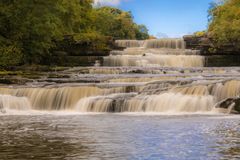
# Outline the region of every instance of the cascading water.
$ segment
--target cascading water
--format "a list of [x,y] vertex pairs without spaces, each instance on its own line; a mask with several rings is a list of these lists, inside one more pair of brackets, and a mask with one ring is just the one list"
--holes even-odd
[[8,95],[0,95],[0,112],[2,111],[3,113],[6,109],[19,110],[27,110],[31,109],[31,106],[29,100],[25,97],[19,97]]
[[[229,81],[225,83],[220,83],[212,84],[208,86],[200,85],[186,87],[174,88],[166,92],[160,92],[159,94],[139,95],[135,95],[117,94],[106,96],[90,97],[80,100],[77,105],[77,109],[83,112],[137,112],[164,112],[175,113],[186,112],[190,113],[199,112],[209,112],[213,111],[216,103],[228,97],[234,97],[240,94],[240,81]],[[215,87],[221,90],[221,91],[214,90]],[[216,96],[216,92],[217,93],[223,97]],[[231,92],[224,92],[227,90],[231,90]],[[221,86],[221,89],[218,87]]]
[[21,106],[33,109],[40,110],[74,110],[76,105],[79,100],[87,97],[94,96],[103,95],[107,95],[115,93],[125,93],[131,91],[135,91],[135,88],[131,87],[131,90],[128,86],[126,87],[103,88],[92,86],[82,86],[78,87],[73,87],[51,88],[23,88],[17,89],[0,88],[0,102],[0,108],[21,109]]
[[[221,106],[225,105],[229,113],[229,107],[236,110],[236,106],[240,93],[240,68],[204,68],[204,57],[198,55],[199,51],[190,50],[185,48],[185,42],[181,39],[161,39],[159,40],[148,40],[144,41],[128,40],[120,40],[115,42],[118,47],[129,47],[122,51],[113,51],[111,55],[104,58],[104,66],[73,68],[68,70],[64,70],[61,74],[66,74],[74,84],[72,84],[65,79],[43,79],[36,83],[31,83],[23,87],[19,86],[7,86],[0,88],[0,113],[9,110],[29,110],[52,111],[94,112],[144,112],[177,113],[186,112],[190,113],[209,112],[216,111],[217,106]],[[60,86],[56,83],[65,83]],[[42,84],[44,82],[42,87],[37,86]]]
[[116,40],[115,43],[118,47],[122,47],[126,48],[126,47],[130,48],[135,47],[142,47],[144,43],[144,41],[132,40]]
[[131,112],[168,112],[172,113],[187,112],[193,112],[191,113],[198,112],[208,112],[212,111],[213,108],[215,103],[214,98],[213,96],[195,96],[185,95],[178,93],[174,93],[168,92],[170,93],[165,93],[158,95],[153,95],[145,96],[141,97],[141,96],[134,98],[127,102],[127,104],[124,108],[124,111]]
[[151,66],[170,67],[204,67],[204,59],[202,56],[196,55],[200,52],[186,49],[186,45],[183,39],[158,39],[156,40],[147,40],[143,41],[129,40],[120,40],[116,41],[116,45],[120,47],[129,47],[122,51],[113,51],[109,57],[105,57],[103,65],[106,66],[138,66],[147,67]]
[[179,38],[165,38],[167,39],[162,39],[144,40],[116,40],[115,42],[116,46],[120,47],[129,48],[139,47],[148,48],[163,48],[180,49],[184,49],[186,48],[186,44],[184,40]]
[[152,66],[158,67],[162,66],[163,67],[169,67],[167,66],[176,67],[200,67],[204,65],[204,61],[203,57],[194,55],[188,55],[190,56],[182,55],[162,55],[150,54],[148,53],[141,56],[124,55],[110,56],[105,58],[104,61],[104,65],[109,66],[133,66],[150,67],[154,67]]
[[186,44],[184,40],[182,39],[173,39],[167,38],[169,39],[161,39],[151,40],[147,40],[143,43],[143,47],[146,48],[164,48],[179,49],[184,49],[186,48]]
[[[0,110],[9,109],[24,110],[28,109],[45,110],[70,110],[84,112],[165,112],[174,113],[187,112],[191,113],[198,112],[208,112],[212,111],[217,103],[229,97],[237,97],[240,93],[240,80],[238,81],[233,81],[221,82],[205,85],[193,85],[184,87],[167,85],[160,85],[157,89],[169,87],[171,88],[169,90],[156,92],[149,92],[146,94],[144,89],[139,93],[133,91],[137,90],[131,90],[132,92],[127,93],[127,88],[125,87],[106,89],[101,89],[97,87],[91,87],[87,86],[81,87],[51,88],[37,88],[11,89],[3,88],[0,90],[1,94],[0,99]],[[152,87],[147,86],[149,91]],[[156,89],[156,84],[154,88]]]

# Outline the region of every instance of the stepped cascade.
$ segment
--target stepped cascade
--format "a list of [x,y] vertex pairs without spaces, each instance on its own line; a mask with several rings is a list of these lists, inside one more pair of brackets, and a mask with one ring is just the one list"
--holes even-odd
[[[25,88],[17,89],[2,88],[0,91],[0,108],[5,109],[28,110],[28,109],[45,110],[70,110],[84,112],[174,112],[209,112],[213,110],[215,105],[222,100],[226,99],[229,97],[237,97],[240,93],[240,80],[236,81],[218,82],[206,85],[200,84],[193,84],[191,82],[185,86],[181,86],[180,84],[167,85],[167,83],[155,85],[157,84],[146,83],[142,88],[140,92],[136,92],[137,90],[133,87],[102,88],[94,87],[90,86],[78,87],[50,88]],[[169,88],[164,90],[154,90],[156,89]]]
[[142,56],[122,55],[110,56],[104,59],[104,65],[109,66],[140,66],[144,67],[149,66],[158,66],[169,67],[167,66],[176,67],[197,67],[202,66],[204,65],[204,61],[202,57],[194,55],[188,55],[190,56],[182,55],[159,55],[147,53]]
[[185,42],[181,39],[162,39],[158,40],[147,40],[143,41],[131,40],[119,40],[115,42],[118,47],[128,47],[123,50],[112,51],[110,56],[104,58],[103,66],[95,66],[68,68],[62,71],[58,71],[59,78],[50,78],[44,77],[24,85],[0,86],[0,113],[4,113],[10,110],[25,111],[35,110],[40,111],[67,111],[84,113],[93,112],[124,112],[165,113],[223,113],[235,113],[239,111],[240,95],[240,67],[204,67],[204,57],[199,55],[199,51],[191,50],[185,48]]
[[166,38],[168,39],[162,39],[144,40],[118,40],[114,43],[119,47],[131,48],[135,47],[152,48],[164,48],[181,49],[185,49],[186,47],[186,45],[183,39],[178,38],[174,39]]
[[140,66],[145,67],[149,66],[170,67],[204,67],[204,57],[198,55],[199,51],[192,50],[186,49],[186,45],[183,39],[160,39],[156,40],[147,40],[143,41],[129,40],[119,40],[115,42],[118,47],[128,47],[122,51],[112,51],[110,56],[105,58],[103,64],[105,66]]

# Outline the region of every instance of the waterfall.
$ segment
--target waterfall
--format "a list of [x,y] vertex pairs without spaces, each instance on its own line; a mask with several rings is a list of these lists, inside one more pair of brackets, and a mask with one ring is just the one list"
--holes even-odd
[[[136,90],[134,89],[136,88],[131,88],[127,86],[125,87],[106,88],[102,88],[91,86],[81,86],[79,87],[73,87],[51,88],[20,88],[12,89],[4,88],[0,88],[0,94],[4,94],[3,95],[2,103],[4,107],[2,108],[9,108],[7,104],[12,104],[9,106],[13,106],[12,108],[19,106],[21,106],[21,104],[26,104],[27,99],[31,105],[27,105],[32,109],[41,110],[72,110],[80,99],[81,99],[92,96],[105,95],[116,93],[123,93]],[[10,103],[12,98],[13,100],[14,98],[14,102]],[[7,95],[12,95],[10,96],[5,96]],[[17,105],[12,105],[13,104],[11,103],[15,104]]]
[[180,49],[184,49],[186,48],[186,44],[184,40],[179,38],[164,38],[166,39],[162,39],[144,40],[117,40],[115,41],[115,45],[119,47],[132,48],[136,47],[151,48],[163,48]]
[[179,49],[185,49],[186,47],[185,41],[183,39],[179,39],[169,38],[167,39],[161,39],[147,40],[145,41],[143,47],[146,48],[164,48]]
[[[172,86],[166,83],[158,86],[154,83],[152,88],[149,84],[145,88],[142,93],[135,93],[136,89],[127,87],[107,88],[101,88],[93,86],[66,87],[58,88],[0,88],[0,110],[6,109],[25,110],[29,109],[40,110],[70,110],[82,112],[167,112],[171,113],[188,112],[208,112],[212,111],[217,103],[227,98],[234,97],[238,97],[240,94],[240,81],[234,80],[214,83],[210,84],[193,84],[189,86]],[[167,87],[171,87],[167,90],[159,90]],[[151,91],[151,89],[158,89],[158,92]],[[146,94],[144,90],[150,91]]]
[[214,98],[213,96],[195,96],[185,95],[178,93],[174,93],[168,92],[170,93],[164,93],[159,95],[141,96],[132,99],[128,101],[126,107],[125,105],[124,111],[129,112],[170,112],[174,113],[185,112],[193,112],[191,113],[198,112],[210,112],[213,108],[215,103]]
[[136,93],[127,93],[129,94],[123,93],[119,93],[121,94],[114,94],[106,96],[102,96],[90,97],[85,98],[80,100],[75,107],[77,108],[75,109],[81,112],[123,112],[124,102],[125,104],[126,100],[137,95]]
[[[205,85],[200,85],[185,87],[173,88],[168,91],[157,94],[141,95],[131,94],[133,95],[125,94],[117,94],[105,96],[90,97],[80,100],[76,106],[77,110],[84,112],[158,112],[179,113],[183,112],[187,113],[208,112],[214,111],[216,104],[222,99],[229,97],[235,97],[240,95],[240,81],[228,81],[228,82]],[[216,91],[215,88],[219,88]],[[229,90],[231,92],[225,92]],[[220,95],[216,95],[217,92]]]
[[199,51],[194,50],[186,49],[186,45],[184,40],[179,38],[168,38],[166,39],[159,39],[139,41],[135,40],[117,40],[115,44],[119,47],[125,47],[124,51],[112,51],[110,56],[104,58],[103,66],[129,66],[152,67],[203,67],[205,63],[204,57],[198,55]]
[[[226,99],[235,100],[240,96],[240,70],[233,68],[228,69],[222,68],[204,68],[205,61],[204,57],[198,55],[198,51],[189,50],[185,48],[185,42],[181,39],[160,39],[158,40],[147,40],[143,41],[129,40],[119,40],[115,42],[118,47],[129,47],[122,51],[113,51],[111,55],[104,58],[103,63],[104,67],[97,66],[93,67],[85,67],[81,69],[75,68],[64,71],[63,75],[67,74],[76,84],[64,84],[58,85],[53,83],[49,84],[47,81],[43,83],[45,87],[39,87],[40,85],[29,87],[23,87],[18,86],[10,87],[8,86],[0,88],[0,111],[11,109],[20,110],[26,110],[28,109],[44,111],[56,111],[63,110],[83,112],[167,112],[171,113],[188,112],[211,112],[220,101],[224,104]],[[67,83],[66,78],[62,81],[58,79],[60,83]],[[77,83],[82,81],[91,83]],[[42,83],[42,79],[38,82]]]
[[115,43],[116,46],[121,47],[129,48],[136,47],[142,47],[142,46],[144,43],[144,41],[134,40],[116,40]]
[[172,89],[173,90],[176,92],[177,92],[188,95],[196,95],[203,96],[210,95],[214,96],[217,100],[217,101],[221,101],[225,99],[240,96],[240,81],[238,80],[230,80],[230,81],[218,83],[202,85],[198,85],[194,86]]
[[17,97],[9,95],[0,95],[0,110],[2,110],[2,111],[7,109],[18,110],[29,110],[31,107],[30,103],[26,97]]
[[159,95],[137,96],[132,98],[128,98],[134,95],[124,94],[121,95],[117,94],[108,96],[104,96],[90,97],[80,100],[76,106],[76,110],[83,112],[170,112],[174,113],[185,112],[210,112],[213,108],[215,103],[216,103],[213,96],[201,96],[185,95],[178,93],[174,93],[168,92],[170,93],[164,93]]
[[216,98],[217,96],[218,101],[225,100],[223,99],[230,98],[240,96],[240,81],[238,80],[230,80],[232,81],[228,81],[224,83],[219,83],[215,85],[211,88],[212,90],[211,89],[211,94],[215,96]]
[[64,87],[62,88],[32,88],[12,89],[6,91],[10,92],[13,95],[19,97],[28,97],[31,103],[32,109],[43,110],[54,110],[69,109],[75,104],[73,103],[77,102],[79,98],[95,95],[100,92],[100,90],[94,87]]
[[197,50],[185,49],[179,49],[163,48],[142,48],[138,47],[140,48],[127,48],[122,51],[116,50],[111,51],[110,54],[113,55],[142,55],[148,53],[150,53],[158,55],[199,55],[200,53],[201,52]]
[[151,67],[200,67],[204,66],[204,59],[202,56],[192,55],[186,56],[188,55],[161,55],[149,54],[145,54],[142,56],[124,55],[120,55],[105,57],[104,60],[104,66],[132,66]]

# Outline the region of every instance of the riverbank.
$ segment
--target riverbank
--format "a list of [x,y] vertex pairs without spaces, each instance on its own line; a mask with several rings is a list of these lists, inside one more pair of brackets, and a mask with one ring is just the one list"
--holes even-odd
[[222,55],[224,56],[228,56],[226,55],[232,56],[236,56],[240,55],[240,51],[238,47],[233,45],[227,44],[227,43],[217,47],[214,43],[213,41],[214,41],[213,39],[209,38],[207,34],[205,34],[200,36],[196,35],[187,35],[183,36],[183,38],[186,43],[186,48],[189,49],[200,50],[201,54],[201,55],[208,56],[213,56],[211,55],[218,56]]

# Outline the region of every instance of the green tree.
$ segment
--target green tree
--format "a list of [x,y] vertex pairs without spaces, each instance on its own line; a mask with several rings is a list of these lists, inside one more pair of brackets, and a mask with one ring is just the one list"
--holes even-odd
[[238,0],[226,0],[224,1],[223,1],[219,4],[213,4],[210,9],[209,11],[210,17],[210,22],[208,31],[209,36],[213,39],[214,44],[218,47],[225,46],[225,45],[234,46],[236,50],[240,50],[240,1]]
[[0,62],[0,66],[24,64],[38,64],[49,63],[54,50],[63,49],[70,49],[76,45],[80,48],[82,47],[86,50],[108,50],[109,42],[113,39],[144,39],[148,38],[148,31],[145,26],[134,23],[132,14],[113,7],[109,7],[93,8],[93,0],[0,0]]
[[9,51],[5,54],[10,53],[9,49],[5,49],[2,47],[11,48],[14,46],[18,51],[18,53],[23,55],[23,60],[27,63],[39,63],[47,58],[51,55],[51,51],[56,45],[56,41],[57,41],[63,38],[63,35],[70,34],[78,34],[87,30],[89,18],[92,7],[91,6],[92,0],[70,0],[72,1],[64,0],[0,0],[0,40],[1,46],[3,51]]
[[2,46],[0,48],[0,67],[4,67],[13,66],[21,64],[23,59],[23,55],[20,49],[17,45],[11,44],[12,45]]
[[141,40],[149,39],[149,36],[147,27],[144,25],[136,25],[136,39]]
[[1,43],[5,43],[5,46],[8,46],[12,44],[16,44],[20,51],[24,53],[24,59],[28,62],[37,62],[43,54],[47,54],[49,53],[48,49],[54,46],[52,40],[58,37],[61,32],[60,31],[61,27],[59,19],[54,16],[50,10],[55,10],[56,6],[53,0],[47,1],[18,0],[11,0],[7,2],[5,1],[1,1],[1,20],[0,18],[1,24],[1,36],[3,39]]
[[148,38],[148,31],[146,27],[142,25],[138,25],[133,21],[133,17],[131,13],[132,12],[126,12],[116,8],[110,7],[102,7],[100,8],[96,8],[95,11],[95,23],[94,25],[96,30],[100,32],[103,35],[114,37],[114,39],[144,39]]

